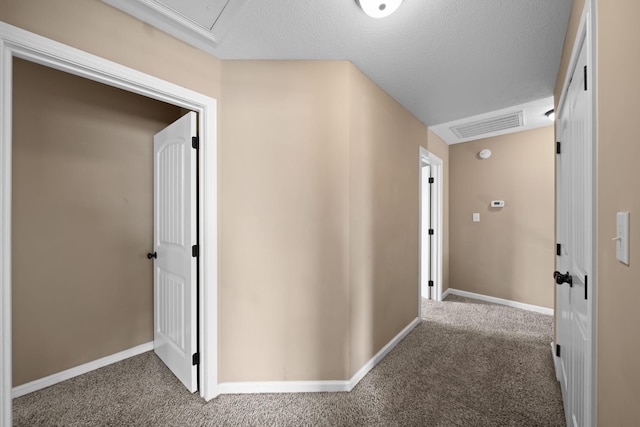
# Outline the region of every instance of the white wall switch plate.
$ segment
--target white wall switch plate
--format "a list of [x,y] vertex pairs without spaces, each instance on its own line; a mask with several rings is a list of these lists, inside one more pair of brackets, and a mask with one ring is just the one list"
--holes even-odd
[[480,213],[473,213],[473,222],[480,222]]
[[618,212],[616,217],[617,221],[616,242],[616,255],[618,260],[624,264],[629,265],[629,212]]

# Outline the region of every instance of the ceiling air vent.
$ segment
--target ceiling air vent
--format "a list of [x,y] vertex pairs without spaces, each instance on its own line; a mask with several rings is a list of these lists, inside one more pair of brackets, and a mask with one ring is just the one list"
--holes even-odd
[[519,111],[517,112],[508,114],[483,120],[462,124],[450,127],[451,132],[459,138],[464,139],[481,136],[482,135],[516,128],[524,126],[523,111]]

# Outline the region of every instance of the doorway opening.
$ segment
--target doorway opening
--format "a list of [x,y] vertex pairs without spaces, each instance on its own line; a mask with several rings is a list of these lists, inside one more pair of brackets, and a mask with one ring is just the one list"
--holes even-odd
[[217,277],[216,138],[216,100],[168,82],[70,47],[7,24],[0,22],[0,104],[0,214],[3,223],[0,232],[0,316],[1,322],[0,379],[0,425],[11,425],[12,375],[12,297],[12,237],[12,127],[13,107],[12,98],[13,76],[13,59],[17,58],[36,63],[183,108],[197,113],[199,118],[198,128],[200,153],[198,164],[201,174],[198,179],[198,194],[200,202],[197,210],[202,222],[198,232],[200,266],[197,272],[199,299],[198,310],[201,315],[198,320],[199,364],[200,397],[209,400],[218,395],[217,376]]
[[420,271],[419,278],[420,314],[422,305],[422,298],[438,301],[442,301],[442,255],[443,197],[443,174],[442,170],[443,164],[442,160],[420,146],[419,161],[419,194],[420,224],[419,228],[420,234]]

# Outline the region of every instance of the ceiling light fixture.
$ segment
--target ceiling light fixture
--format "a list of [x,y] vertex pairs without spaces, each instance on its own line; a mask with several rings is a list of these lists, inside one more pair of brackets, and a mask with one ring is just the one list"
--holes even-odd
[[545,115],[549,120],[554,121],[555,121],[555,112],[553,108],[545,113]]
[[403,0],[356,0],[356,1],[365,13],[371,17],[376,18],[382,18],[390,15],[398,9]]

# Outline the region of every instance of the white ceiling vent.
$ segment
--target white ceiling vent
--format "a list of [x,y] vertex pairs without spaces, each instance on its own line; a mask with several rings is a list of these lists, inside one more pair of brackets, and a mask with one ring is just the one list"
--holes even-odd
[[524,121],[523,110],[516,112],[477,121],[459,124],[449,128],[452,133],[461,139],[481,137],[482,135],[509,130],[513,130],[524,126]]

